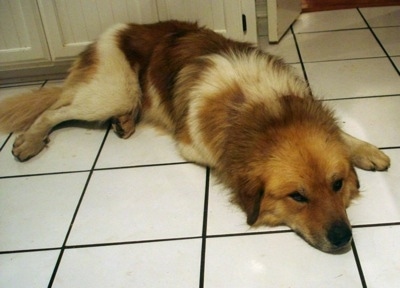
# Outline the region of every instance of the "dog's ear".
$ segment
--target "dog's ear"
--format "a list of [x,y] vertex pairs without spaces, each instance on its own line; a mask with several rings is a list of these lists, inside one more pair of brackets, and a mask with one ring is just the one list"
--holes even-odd
[[264,194],[264,188],[262,187],[256,187],[258,188],[249,189],[245,189],[240,191],[240,199],[241,203],[240,203],[245,212],[247,216],[247,224],[251,226],[252,225],[257,221],[259,215],[261,202],[262,199]]
[[354,183],[354,186],[352,190],[351,191],[350,199],[352,199],[358,196],[359,195],[359,191],[360,185],[356,171],[354,167],[351,167],[350,176],[351,181]]

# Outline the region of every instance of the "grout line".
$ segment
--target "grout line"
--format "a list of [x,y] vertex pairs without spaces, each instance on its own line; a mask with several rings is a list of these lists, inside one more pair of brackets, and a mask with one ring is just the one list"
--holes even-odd
[[196,163],[185,161],[187,162],[183,161],[181,162],[171,162],[152,164],[133,165],[129,166],[112,167],[96,168],[95,167],[94,171],[115,170],[122,169],[141,168],[146,168],[162,166],[184,165],[187,164],[194,164]]
[[30,81],[18,83],[6,84],[4,84],[0,85],[0,91],[1,89],[14,88],[20,87],[33,86],[38,86],[42,87],[43,86],[45,81],[39,80],[40,81],[36,81],[28,82]]
[[303,60],[301,54],[297,39],[296,34],[294,31],[293,26],[294,25],[291,25],[290,30],[293,36],[294,41],[296,49],[299,59],[301,67],[303,72],[304,78],[308,86],[310,87],[310,83],[309,82],[308,77]]
[[390,146],[386,147],[379,147],[380,150],[393,150],[400,149],[400,146]]
[[352,248],[353,254],[356,264],[359,274],[361,283],[363,288],[366,288],[367,286],[366,282],[362,268],[361,262],[359,258],[355,243],[354,239],[353,239],[351,244]]
[[400,74],[400,70],[399,70],[389,54],[375,33],[373,29],[370,25],[367,20],[362,13],[359,7],[357,10],[365,23],[375,39],[385,54],[391,64],[399,76]]
[[206,237],[210,239],[213,238],[220,238],[235,237],[250,236],[263,235],[274,234],[291,233],[295,233],[294,231],[289,228],[290,227],[284,226],[287,227],[282,230],[255,232],[236,233],[226,234],[219,234],[209,235]]
[[52,251],[64,249],[65,250],[79,249],[92,248],[100,247],[117,246],[129,245],[142,244],[178,241],[193,240],[198,239],[202,239],[202,236],[187,236],[189,237],[167,238],[144,240],[131,241],[117,242],[104,243],[88,244],[66,245],[62,247],[48,248],[29,249],[21,250],[16,250],[4,251],[0,252],[0,255],[5,254],[27,253],[34,252]]
[[368,60],[371,59],[385,59],[391,56],[383,55],[381,56],[362,57],[345,58],[337,59],[313,60],[314,61],[305,61],[304,63],[308,64],[321,63],[339,62],[350,61]]
[[56,247],[54,248],[40,248],[30,249],[18,250],[2,251],[1,250],[0,255],[9,254],[25,253],[40,252],[51,251],[60,250],[60,247]]
[[90,244],[79,244],[77,245],[65,246],[65,250],[78,249],[90,248],[103,247],[113,246],[132,245],[140,244],[157,243],[164,242],[181,241],[190,240],[201,239],[201,236],[187,236],[189,237],[169,238],[158,239],[144,240],[131,241],[119,242],[104,243]]
[[86,192],[88,186],[94,171],[94,168],[98,160],[105,143],[110,130],[110,125],[109,125],[99,149],[99,150],[93,164],[82,192],[70,224],[67,232],[58,258],[52,274],[47,288],[51,288],[53,284],[59,267],[65,250],[67,245],[66,244],[70,235],[74,223],[81,205]]
[[[191,240],[200,239],[204,240],[209,239],[221,238],[238,237],[248,236],[267,235],[289,233],[296,233],[288,228],[283,230],[271,231],[239,233],[223,234],[205,235],[206,225],[203,225],[203,234],[200,236],[192,236],[172,238],[165,238],[145,240],[129,241],[117,242],[103,243],[89,244],[67,245],[60,247],[46,248],[28,249],[20,250],[0,251],[0,255],[6,254],[27,253],[34,252],[53,251],[63,249],[67,250],[76,249],[103,247],[111,246],[130,245],[153,243],[163,242]],[[379,227],[383,227],[400,226],[400,222],[389,222],[385,223],[367,224],[353,225],[352,228],[355,229],[370,228]],[[202,247],[202,262],[205,258],[205,244]],[[204,215],[208,214],[208,207],[205,208]],[[208,204],[208,194],[205,198],[205,205],[206,207],[206,199]]]
[[0,153],[6,145],[7,143],[10,139],[12,135],[12,133],[10,133],[7,137],[3,144],[3,145],[0,146]]
[[368,29],[367,25],[366,27],[348,28],[336,29],[326,30],[312,31],[296,32],[298,34],[309,34],[326,33],[332,33],[346,31],[355,31],[364,30],[368,30]]
[[90,172],[90,170],[72,170],[74,171],[69,171],[51,172],[46,173],[28,174],[16,175],[4,176],[0,176],[0,179],[19,178],[26,177],[45,176],[50,176],[55,175],[66,174],[81,173]]
[[208,210],[209,194],[211,169],[207,166],[206,173],[205,193],[204,202],[203,222],[202,239],[201,255],[200,262],[200,269],[199,284],[199,288],[203,288],[204,286],[205,263],[206,251],[207,232]]
[[316,100],[323,101],[332,101],[349,100],[367,99],[373,98],[377,98],[394,97],[400,97],[400,93],[398,94],[394,94],[380,95],[362,96],[349,97],[343,98],[332,98],[322,99],[318,99]]
[[400,224],[400,222],[389,222],[387,223],[381,223],[369,224],[365,224],[353,225],[352,228],[367,228],[382,227],[399,226]]
[[[251,236],[271,234],[278,234],[292,232],[294,231],[290,230],[280,230],[278,231],[269,231],[249,233],[238,233],[215,235],[210,235],[192,236],[172,238],[164,238],[144,240],[114,242],[104,243],[88,244],[66,245],[61,246],[63,247],[44,248],[32,249],[16,250],[4,251],[0,251],[0,255],[4,254],[23,253],[36,252],[49,251],[60,250],[62,249],[67,250],[78,249],[91,248],[113,246],[129,245],[142,244],[164,242],[179,241],[200,239],[204,240],[214,238],[222,238],[246,236]],[[204,251],[202,248],[202,256],[205,256],[205,245],[203,245]],[[206,229],[206,225],[203,225],[203,234]],[[208,194],[205,198],[208,203]],[[209,212],[205,210],[204,214],[209,214],[206,212]],[[206,200],[204,205],[206,206]],[[208,210],[208,206],[206,209]]]

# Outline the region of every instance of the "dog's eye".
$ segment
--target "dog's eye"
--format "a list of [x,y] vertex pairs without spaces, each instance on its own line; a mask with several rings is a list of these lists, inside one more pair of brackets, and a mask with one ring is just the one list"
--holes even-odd
[[290,197],[297,202],[303,203],[308,202],[308,200],[305,196],[300,193],[296,191],[296,192],[291,193],[289,196]]
[[332,187],[333,191],[337,192],[340,191],[343,185],[343,179],[339,179],[335,181],[334,181],[332,185]]

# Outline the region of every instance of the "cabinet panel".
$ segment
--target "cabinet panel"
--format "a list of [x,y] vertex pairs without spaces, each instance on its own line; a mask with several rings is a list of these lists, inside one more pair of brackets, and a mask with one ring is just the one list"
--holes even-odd
[[[186,21],[197,21],[200,25],[204,25],[223,35],[234,39],[253,42],[257,41],[255,10],[255,5],[254,0],[194,0],[190,1],[184,0],[157,0],[157,4],[160,20],[176,19]],[[245,15],[247,30],[243,31],[242,15]]]
[[17,62],[26,61],[33,62],[50,60],[50,58],[44,34],[38,9],[35,1],[27,0],[0,0],[0,61],[2,64],[2,69]]
[[101,33],[109,27],[116,23],[130,22],[141,23],[149,23],[158,21],[157,6],[155,0],[95,0],[91,1],[83,0],[38,0],[39,5],[43,18],[43,22],[50,47],[53,60],[61,60],[75,56],[80,52]]
[[[0,0],[0,71],[7,70],[39,67],[47,67],[47,74],[54,70],[58,71],[81,52],[84,48],[110,26],[118,22],[152,23],[161,20],[176,19],[180,20],[197,21],[200,25],[204,25],[230,38],[252,42],[257,42],[255,7],[255,0]],[[244,32],[242,19],[246,19],[247,24]]]
[[268,26],[268,37],[270,42],[278,42],[291,25],[301,13],[301,0],[267,0]]

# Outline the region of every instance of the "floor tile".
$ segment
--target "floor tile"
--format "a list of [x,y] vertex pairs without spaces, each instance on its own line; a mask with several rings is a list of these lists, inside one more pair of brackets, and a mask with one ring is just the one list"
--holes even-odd
[[27,177],[19,178],[0,179],[0,220],[0,251],[9,251],[61,247],[63,243],[81,194],[85,185],[88,173],[74,173],[69,174]]
[[62,86],[65,81],[63,80],[48,80],[50,81],[46,81],[44,87],[48,88],[51,87],[58,87]]
[[400,226],[388,226],[384,227],[359,228],[354,229],[354,236],[358,254],[361,264],[366,282],[368,287],[374,287],[385,288],[400,287],[400,242],[397,240],[400,239]]
[[353,202],[348,211],[349,218],[352,225],[374,224],[400,222],[400,149],[383,150],[391,159],[391,166],[387,172],[371,172],[359,170],[357,171],[361,187],[361,196]]
[[297,34],[297,39],[301,55],[304,62],[310,62],[336,60],[374,57],[385,56],[384,52],[368,29],[363,29],[361,30],[338,31],[332,32],[325,32],[313,33]]
[[360,10],[371,27],[379,27],[396,26],[400,26],[400,6],[388,6],[384,7],[378,7],[364,8],[360,8]]
[[341,61],[314,63],[305,63],[306,72],[312,89],[317,97],[325,99],[332,99],[358,97],[366,96],[387,95],[400,94],[400,83],[398,74],[388,59],[384,58],[377,58],[375,59],[368,59]]
[[31,92],[29,91],[40,89],[41,85],[42,87],[43,82],[37,82],[33,83],[27,84],[22,85],[22,84],[17,86],[3,87],[0,88],[0,101],[5,98],[8,97],[15,96],[22,93]]
[[47,287],[58,257],[60,251],[56,250],[54,251],[47,251],[23,253],[5,254],[0,255],[0,287],[24,288],[28,287],[33,288],[40,288]]
[[398,57],[392,57],[392,59],[398,70],[400,71],[400,56]]
[[284,233],[235,237],[227,237],[207,239],[206,249],[205,288],[222,287],[327,287],[362,287],[352,252],[341,255],[332,255],[321,252],[311,247],[292,232]]
[[340,123],[345,131],[365,141],[370,142],[379,147],[398,147],[400,143],[400,133],[395,132],[400,130],[400,113],[398,113],[400,105],[400,96],[393,96],[391,97],[383,97],[359,99],[327,101],[328,105],[335,110]]
[[294,69],[297,74],[302,78],[305,79],[304,72],[301,64],[299,63],[297,64],[290,64]]
[[221,184],[218,183],[214,176],[212,178],[209,190],[208,212],[207,231],[207,235],[216,235],[248,233],[255,233],[268,231],[289,230],[289,228],[285,226],[270,228],[272,227],[263,227],[251,228],[246,222],[246,215],[237,205],[231,202],[231,192]]
[[199,272],[200,262],[201,240],[196,239],[194,240],[186,240],[149,243],[137,245],[126,245],[112,246],[66,250],[64,254],[54,283],[53,288],[88,287],[149,287],[153,288],[162,287],[172,287],[176,288],[199,287]]
[[393,27],[375,28],[373,30],[376,35],[381,43],[384,47],[387,52],[390,56],[399,56],[400,54],[400,26],[396,27]]
[[121,139],[114,134],[111,130],[108,135],[106,141],[95,168],[121,167],[125,166],[144,165],[180,162],[187,162],[179,155],[172,137],[158,130],[147,125],[139,125],[135,133],[129,139]]
[[342,30],[363,28],[367,27],[367,26],[357,10],[355,9],[344,9],[340,10],[324,11],[309,13],[302,13],[294,24],[293,28],[295,33],[314,32]]
[[1,153],[1,149],[5,143],[9,136],[9,134],[7,133],[0,132],[0,151]]
[[68,245],[117,242],[186,237],[200,236],[202,231],[205,189],[205,168],[200,167],[193,164],[176,165],[102,171],[95,171],[88,187],[68,241]]
[[[140,125],[133,136],[126,140],[119,139],[112,131],[107,132],[108,122],[101,127],[71,121],[60,126],[51,134],[49,146],[36,157],[24,163],[18,163],[10,153],[15,135],[0,133],[0,179],[0,287],[47,287],[80,198],[86,189],[63,254],[53,287],[198,287],[202,279],[201,254],[205,252],[204,287],[362,287],[353,251],[340,255],[329,255],[311,247],[286,226],[253,228],[247,226],[245,213],[230,201],[230,192],[211,175],[208,187],[206,169],[186,162],[179,154],[171,137],[155,129]],[[361,185],[361,195],[348,210],[361,267],[368,287],[400,287],[400,248],[398,242],[400,234],[400,120],[400,50],[400,6],[303,13],[278,44],[269,44],[266,37],[260,37],[259,45],[266,51],[282,57],[302,75],[303,65],[314,94],[336,110],[339,123],[347,132],[381,147],[391,157],[392,165],[388,172],[357,171]],[[0,86],[0,99],[41,87],[44,81]],[[60,86],[64,81],[47,81],[44,87]],[[391,55],[390,62],[382,47]],[[208,188],[208,203],[204,202]],[[299,58],[296,44],[302,54]],[[204,228],[207,237],[203,243]]]
[[69,171],[73,171],[88,170],[92,168],[106,131],[104,128],[95,129],[82,123],[82,127],[74,127],[66,125],[61,129],[56,130],[50,134],[50,143],[37,155],[31,159],[22,163],[15,159],[11,153],[13,143],[15,139],[15,135],[10,139],[0,153],[0,176],[23,175],[46,173]]
[[298,54],[293,35],[289,30],[283,37],[278,44],[273,44],[268,42],[268,37],[266,36],[259,38],[259,42],[258,44],[261,49],[270,53],[277,56],[281,57],[288,63],[298,63],[300,62]]

